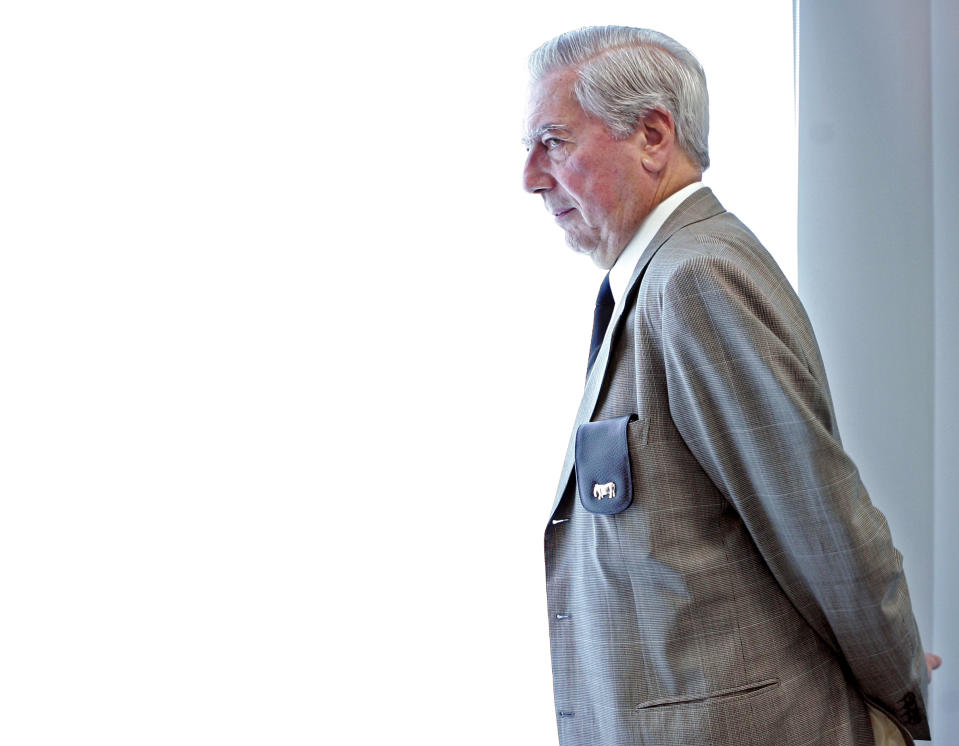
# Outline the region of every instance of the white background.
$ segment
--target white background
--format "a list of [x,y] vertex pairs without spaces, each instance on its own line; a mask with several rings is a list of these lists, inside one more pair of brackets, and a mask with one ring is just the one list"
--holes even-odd
[[8,3],[0,13],[0,480],[0,741],[12,744],[208,744],[555,743],[541,539],[582,383],[598,270],[565,247],[560,230],[520,184],[527,52],[555,34],[590,22],[648,26],[672,34],[698,55],[706,70],[712,101],[711,167],[704,180],[761,238],[795,279],[795,174],[791,3],[764,0],[672,3],[491,3],[482,9],[443,3],[365,3],[330,12],[314,2]]

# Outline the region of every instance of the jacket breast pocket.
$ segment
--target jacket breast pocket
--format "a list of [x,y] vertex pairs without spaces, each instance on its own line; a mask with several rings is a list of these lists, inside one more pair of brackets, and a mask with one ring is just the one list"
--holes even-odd
[[581,503],[586,510],[592,513],[609,515],[621,512],[631,505],[633,497],[632,465],[630,458],[630,442],[635,446],[645,440],[648,424],[645,420],[638,420],[635,413],[615,418],[585,423],[579,426],[576,433],[574,462],[578,491]]

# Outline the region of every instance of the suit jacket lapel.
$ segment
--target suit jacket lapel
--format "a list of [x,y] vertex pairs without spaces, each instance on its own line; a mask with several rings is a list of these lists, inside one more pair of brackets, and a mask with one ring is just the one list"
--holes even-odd
[[588,377],[569,441],[560,479],[550,516],[554,514],[568,486],[573,471],[575,438],[576,432],[581,424],[590,421],[607,371],[611,341],[615,337],[624,309],[628,307],[632,296],[638,292],[640,279],[646,267],[659,248],[679,229],[714,216],[725,211],[708,187],[697,191],[681,203],[668,218],[641,255],[632,274],[623,298],[617,303],[602,345]]

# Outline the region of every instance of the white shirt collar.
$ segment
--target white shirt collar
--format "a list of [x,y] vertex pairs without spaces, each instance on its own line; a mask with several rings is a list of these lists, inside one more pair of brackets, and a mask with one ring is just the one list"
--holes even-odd
[[702,182],[696,182],[681,189],[668,197],[657,205],[644,220],[636,234],[620,255],[609,273],[610,286],[615,302],[619,303],[627,288],[634,269],[639,258],[650,242],[676,208],[689,196],[703,187]]

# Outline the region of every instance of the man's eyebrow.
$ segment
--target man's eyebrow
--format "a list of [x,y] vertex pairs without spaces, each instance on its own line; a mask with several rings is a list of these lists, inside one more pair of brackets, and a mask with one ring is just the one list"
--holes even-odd
[[536,130],[527,134],[522,139],[523,145],[529,148],[536,142],[538,142],[542,136],[548,132],[560,130],[559,131],[569,132],[569,128],[565,125],[556,123],[550,123],[542,126]]

